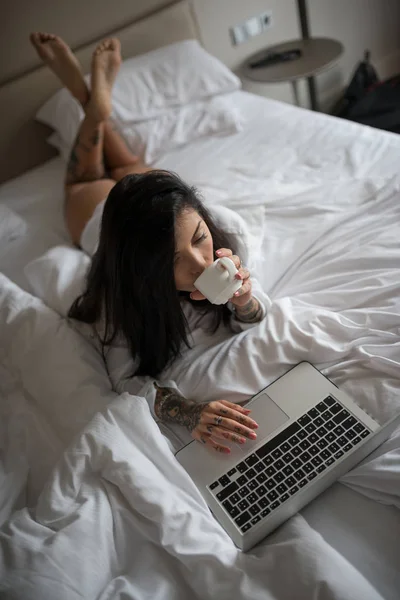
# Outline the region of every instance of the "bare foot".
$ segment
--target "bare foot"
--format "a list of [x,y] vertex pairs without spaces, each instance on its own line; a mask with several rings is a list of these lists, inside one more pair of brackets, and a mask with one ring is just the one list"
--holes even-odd
[[119,40],[115,38],[111,38],[105,40],[99,44],[93,54],[91,76],[91,93],[90,100],[87,107],[87,114],[91,116],[94,120],[103,121],[109,118],[112,108],[112,103],[111,94],[113,85],[121,63],[120,44]]
[[83,77],[80,65],[77,59],[67,44],[58,36],[51,34],[39,32],[35,32],[30,35],[30,39],[39,56],[51,69],[59,78],[64,85],[79,102],[84,106],[87,102],[89,98],[89,92]]

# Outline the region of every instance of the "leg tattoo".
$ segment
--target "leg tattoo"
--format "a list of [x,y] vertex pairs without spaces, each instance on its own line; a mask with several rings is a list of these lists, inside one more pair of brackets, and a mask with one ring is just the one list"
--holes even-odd
[[102,155],[102,149],[97,148],[102,140],[102,132],[99,124],[95,128],[90,130],[88,134],[81,130],[78,134],[73,147],[71,151],[67,167],[66,183],[71,184],[88,181],[92,181],[100,179],[104,176],[104,167]]

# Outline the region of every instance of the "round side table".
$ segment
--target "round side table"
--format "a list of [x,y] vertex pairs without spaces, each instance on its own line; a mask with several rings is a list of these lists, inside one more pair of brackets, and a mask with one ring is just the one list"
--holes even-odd
[[[311,108],[318,111],[318,104],[315,91],[314,76],[334,66],[340,57],[344,49],[342,44],[336,40],[328,38],[318,38],[314,38],[293,40],[288,42],[266,48],[248,58],[242,66],[242,75],[250,80],[265,83],[275,83],[288,82],[292,84],[295,101],[298,106],[300,105],[297,83],[299,79],[307,78],[309,82]],[[262,59],[270,52],[282,52],[296,49],[301,50],[301,56],[293,60],[251,69],[250,64]]]

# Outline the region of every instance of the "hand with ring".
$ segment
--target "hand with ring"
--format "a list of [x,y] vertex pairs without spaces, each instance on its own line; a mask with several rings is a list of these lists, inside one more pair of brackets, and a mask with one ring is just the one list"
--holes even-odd
[[247,439],[254,440],[258,437],[254,430],[258,428],[257,423],[249,417],[251,411],[238,405],[225,400],[220,400],[194,406],[196,413],[196,418],[193,422],[195,425],[191,431],[193,438],[211,447],[217,451],[229,454],[230,450],[228,446],[221,444],[221,440],[226,440],[243,445]]
[[[230,300],[231,303],[238,307],[242,307],[247,306],[252,297],[252,283],[250,277],[250,273],[247,267],[242,264],[240,258],[236,255],[233,254],[232,250],[225,248],[221,248],[215,253],[218,258],[227,257],[233,262],[238,270],[238,272],[235,276],[235,278],[243,281],[242,286],[234,295]],[[196,300],[202,300],[206,297],[197,290],[190,294],[191,299]]]

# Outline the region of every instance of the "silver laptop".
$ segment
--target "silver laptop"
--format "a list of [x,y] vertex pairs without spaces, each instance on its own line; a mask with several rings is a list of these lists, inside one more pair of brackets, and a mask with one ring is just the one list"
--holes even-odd
[[256,441],[247,440],[243,446],[231,444],[231,455],[220,454],[194,441],[177,452],[176,457],[195,482],[212,512],[238,547],[246,551],[307,504],[382,443],[400,423],[400,414],[383,427],[309,363],[302,362],[256,395],[245,405],[253,410],[250,415],[259,425]]

